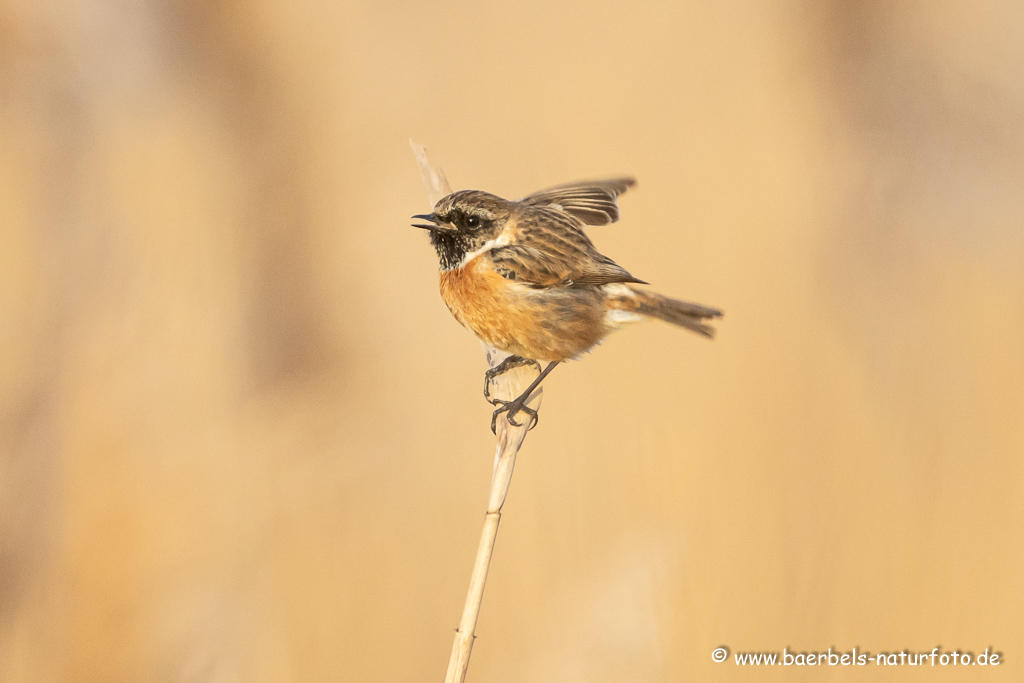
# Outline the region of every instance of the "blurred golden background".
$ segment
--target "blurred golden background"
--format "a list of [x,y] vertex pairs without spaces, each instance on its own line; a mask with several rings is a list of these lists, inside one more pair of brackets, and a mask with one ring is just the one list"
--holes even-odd
[[[1024,8],[1014,0],[565,3],[442,3],[6,0],[0,14],[0,681],[441,681],[481,525],[493,452],[479,343],[450,317],[437,292],[435,254],[408,217],[428,208],[407,139],[425,143],[454,186],[516,197],[565,180],[634,173],[640,186],[622,198],[623,222],[590,231],[599,249],[660,291],[726,310],[715,343],[656,322],[626,330],[547,380],[542,420],[522,450],[499,537],[468,678],[473,681],[894,680],[1020,680],[1024,576]],[[743,668],[710,660],[719,644],[736,651],[997,649],[1006,661],[997,669]]]

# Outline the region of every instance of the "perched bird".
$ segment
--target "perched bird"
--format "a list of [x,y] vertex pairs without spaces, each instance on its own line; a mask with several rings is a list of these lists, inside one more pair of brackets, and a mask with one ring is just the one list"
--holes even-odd
[[[536,424],[537,414],[525,405],[531,393],[559,362],[580,357],[618,326],[647,317],[661,319],[712,338],[715,330],[703,321],[722,316],[720,310],[663,296],[634,286],[645,283],[596,250],[585,232],[585,225],[607,225],[620,219],[616,198],[636,183],[630,176],[560,185],[512,201],[478,190],[457,191],[437,201],[433,213],[412,216],[425,222],[412,225],[427,230],[440,262],[440,294],[456,319],[486,343],[513,355],[486,373],[484,396],[499,408],[493,412],[492,431],[498,415],[507,410],[509,423],[519,426],[514,415],[524,411]],[[540,365],[539,361],[549,362],[535,381],[519,398],[509,402],[489,398],[490,379],[520,364]]]

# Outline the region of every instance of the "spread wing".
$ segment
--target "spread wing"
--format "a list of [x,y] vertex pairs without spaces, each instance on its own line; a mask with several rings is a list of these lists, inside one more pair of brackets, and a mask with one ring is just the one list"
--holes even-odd
[[619,177],[602,180],[580,181],[557,186],[534,193],[519,200],[523,204],[530,206],[549,207],[568,213],[588,225],[604,225],[616,222],[619,218],[619,212],[616,201],[616,197],[635,185],[636,181],[631,177]]
[[593,286],[621,282],[646,284],[597,250],[583,231],[580,221],[569,215],[551,208],[539,208],[523,212],[518,226],[516,243],[492,249],[489,254],[495,269],[506,279],[520,281],[536,287],[575,286]]

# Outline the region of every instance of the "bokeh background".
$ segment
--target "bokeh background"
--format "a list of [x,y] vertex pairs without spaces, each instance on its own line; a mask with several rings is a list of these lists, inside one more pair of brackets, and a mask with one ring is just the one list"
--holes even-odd
[[[727,311],[714,343],[655,322],[618,333],[583,361],[559,369],[547,382],[542,419],[521,453],[496,550],[470,669],[470,681],[1022,680],[1024,590],[1024,5],[1014,0],[905,0],[441,3],[5,0],[0,18],[0,681],[441,681],[480,530],[493,451],[480,345],[450,317],[437,292],[435,254],[407,218],[428,208],[407,140],[423,142],[456,188],[482,188],[510,198],[572,179],[632,172],[640,186],[622,198],[623,222],[591,231],[599,248],[659,290]],[[710,659],[719,644],[736,651],[997,649],[1006,661],[999,669],[743,668]]]

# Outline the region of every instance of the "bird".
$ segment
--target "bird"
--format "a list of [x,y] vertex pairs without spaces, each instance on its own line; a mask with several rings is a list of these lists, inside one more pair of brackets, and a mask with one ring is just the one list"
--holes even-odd
[[[481,190],[459,190],[439,199],[431,213],[411,217],[422,222],[411,224],[427,231],[438,258],[440,294],[455,319],[487,344],[512,355],[485,373],[484,397],[496,408],[490,426],[495,431],[497,417],[505,411],[510,425],[523,426],[515,418],[521,411],[531,419],[530,429],[537,425],[537,412],[525,405],[531,394],[560,362],[581,358],[613,330],[648,317],[668,322],[713,339],[716,330],[707,322],[724,315],[719,309],[667,297],[638,286],[647,284],[598,251],[586,233],[586,227],[613,224],[620,219],[617,198],[637,183],[634,177],[625,176],[568,183],[541,190],[517,200],[508,200]],[[496,376],[521,365],[535,365],[540,375],[517,399],[506,401],[489,397],[490,383]]]

